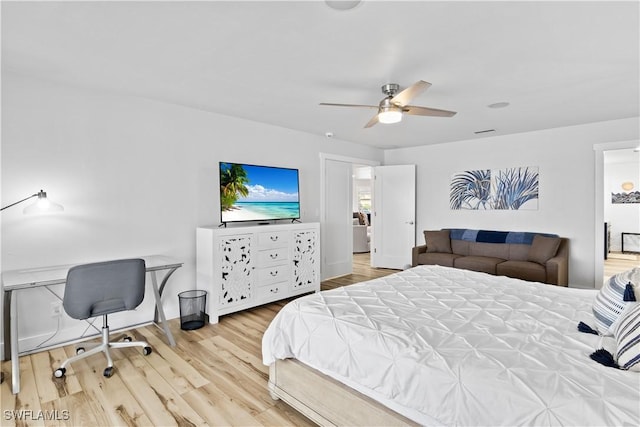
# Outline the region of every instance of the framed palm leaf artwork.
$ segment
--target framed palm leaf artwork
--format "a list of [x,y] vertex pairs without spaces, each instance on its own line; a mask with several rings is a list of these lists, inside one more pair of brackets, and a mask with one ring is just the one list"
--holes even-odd
[[514,168],[475,170],[456,173],[452,176],[450,192],[450,208],[454,210],[538,210],[539,178],[538,167],[512,167]]

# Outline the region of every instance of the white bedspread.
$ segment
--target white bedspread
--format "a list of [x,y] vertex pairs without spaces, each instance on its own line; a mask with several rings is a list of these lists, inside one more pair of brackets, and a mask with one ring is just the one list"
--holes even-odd
[[421,424],[480,426],[511,425],[640,425],[640,374],[602,366],[591,360],[588,355],[601,346],[613,350],[614,341],[576,331],[579,320],[594,325],[591,305],[597,291],[565,288],[438,266],[420,266],[383,278],[309,295],[292,301],[277,314],[263,337],[263,362],[268,366],[277,359],[294,358],[351,386]]

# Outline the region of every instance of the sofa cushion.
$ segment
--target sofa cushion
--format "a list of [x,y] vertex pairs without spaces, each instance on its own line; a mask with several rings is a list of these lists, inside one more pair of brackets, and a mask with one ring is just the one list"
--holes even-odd
[[424,265],[437,265],[449,267],[454,267],[454,260],[462,256],[448,253],[421,253],[418,257],[418,263]]
[[484,272],[491,274],[496,274],[496,266],[500,263],[504,262],[505,260],[501,258],[480,256],[465,256],[454,259],[454,267],[459,268],[475,271]]
[[480,256],[485,257],[500,258],[504,260],[509,259],[509,244],[498,243],[470,242],[469,245],[469,256]]
[[368,221],[368,219],[367,215],[362,212],[358,212],[357,215],[358,215],[359,225],[370,225]]
[[437,252],[438,253],[451,253],[451,243],[449,230],[445,230],[431,231],[426,230],[424,233],[427,249],[426,251],[429,253]]
[[544,264],[551,258],[555,256],[559,247],[561,241],[559,237],[548,237],[540,235],[536,235],[533,239],[533,241],[529,250],[528,261],[536,262],[540,264]]
[[536,282],[546,282],[546,268],[542,265],[534,262],[517,260],[508,260],[497,265],[496,268],[497,275],[501,275]]
[[508,260],[528,261],[530,246],[529,244],[519,244],[513,243],[509,245],[509,253]]
[[465,256],[469,255],[469,246],[471,242],[463,240],[457,240],[451,239],[451,243],[452,253],[461,255]]

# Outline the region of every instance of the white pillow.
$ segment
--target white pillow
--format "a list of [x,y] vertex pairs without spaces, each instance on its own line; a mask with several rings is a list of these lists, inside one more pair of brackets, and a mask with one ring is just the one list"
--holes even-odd
[[616,360],[621,369],[636,371],[640,372],[640,302],[636,302],[629,304],[614,327],[614,335],[617,343]]
[[614,275],[601,288],[594,301],[592,308],[598,331],[603,335],[613,335],[613,327],[628,303],[623,299],[626,285],[630,283],[632,284],[636,299],[640,300],[640,268],[634,268],[634,269]]

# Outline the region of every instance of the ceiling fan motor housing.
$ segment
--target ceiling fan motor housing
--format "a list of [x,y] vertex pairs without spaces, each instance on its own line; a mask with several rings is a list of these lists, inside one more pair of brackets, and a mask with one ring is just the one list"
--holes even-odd
[[402,107],[398,105],[391,102],[392,96],[388,96],[380,101],[379,106],[379,111],[394,110],[402,111]]
[[397,93],[399,89],[399,85],[394,83],[390,83],[385,85],[381,87],[382,91],[387,97],[381,100],[379,104],[378,113],[389,113],[393,112],[391,116],[386,117],[394,117],[386,120],[394,120],[392,121],[387,121],[383,120],[382,123],[391,123],[395,122],[400,121],[399,115],[401,114],[403,110],[401,106],[397,104],[392,102],[393,96]]
[[386,84],[381,87],[382,93],[388,96],[393,96],[398,92],[399,88],[400,88],[398,84],[392,83],[388,83],[390,84]]

